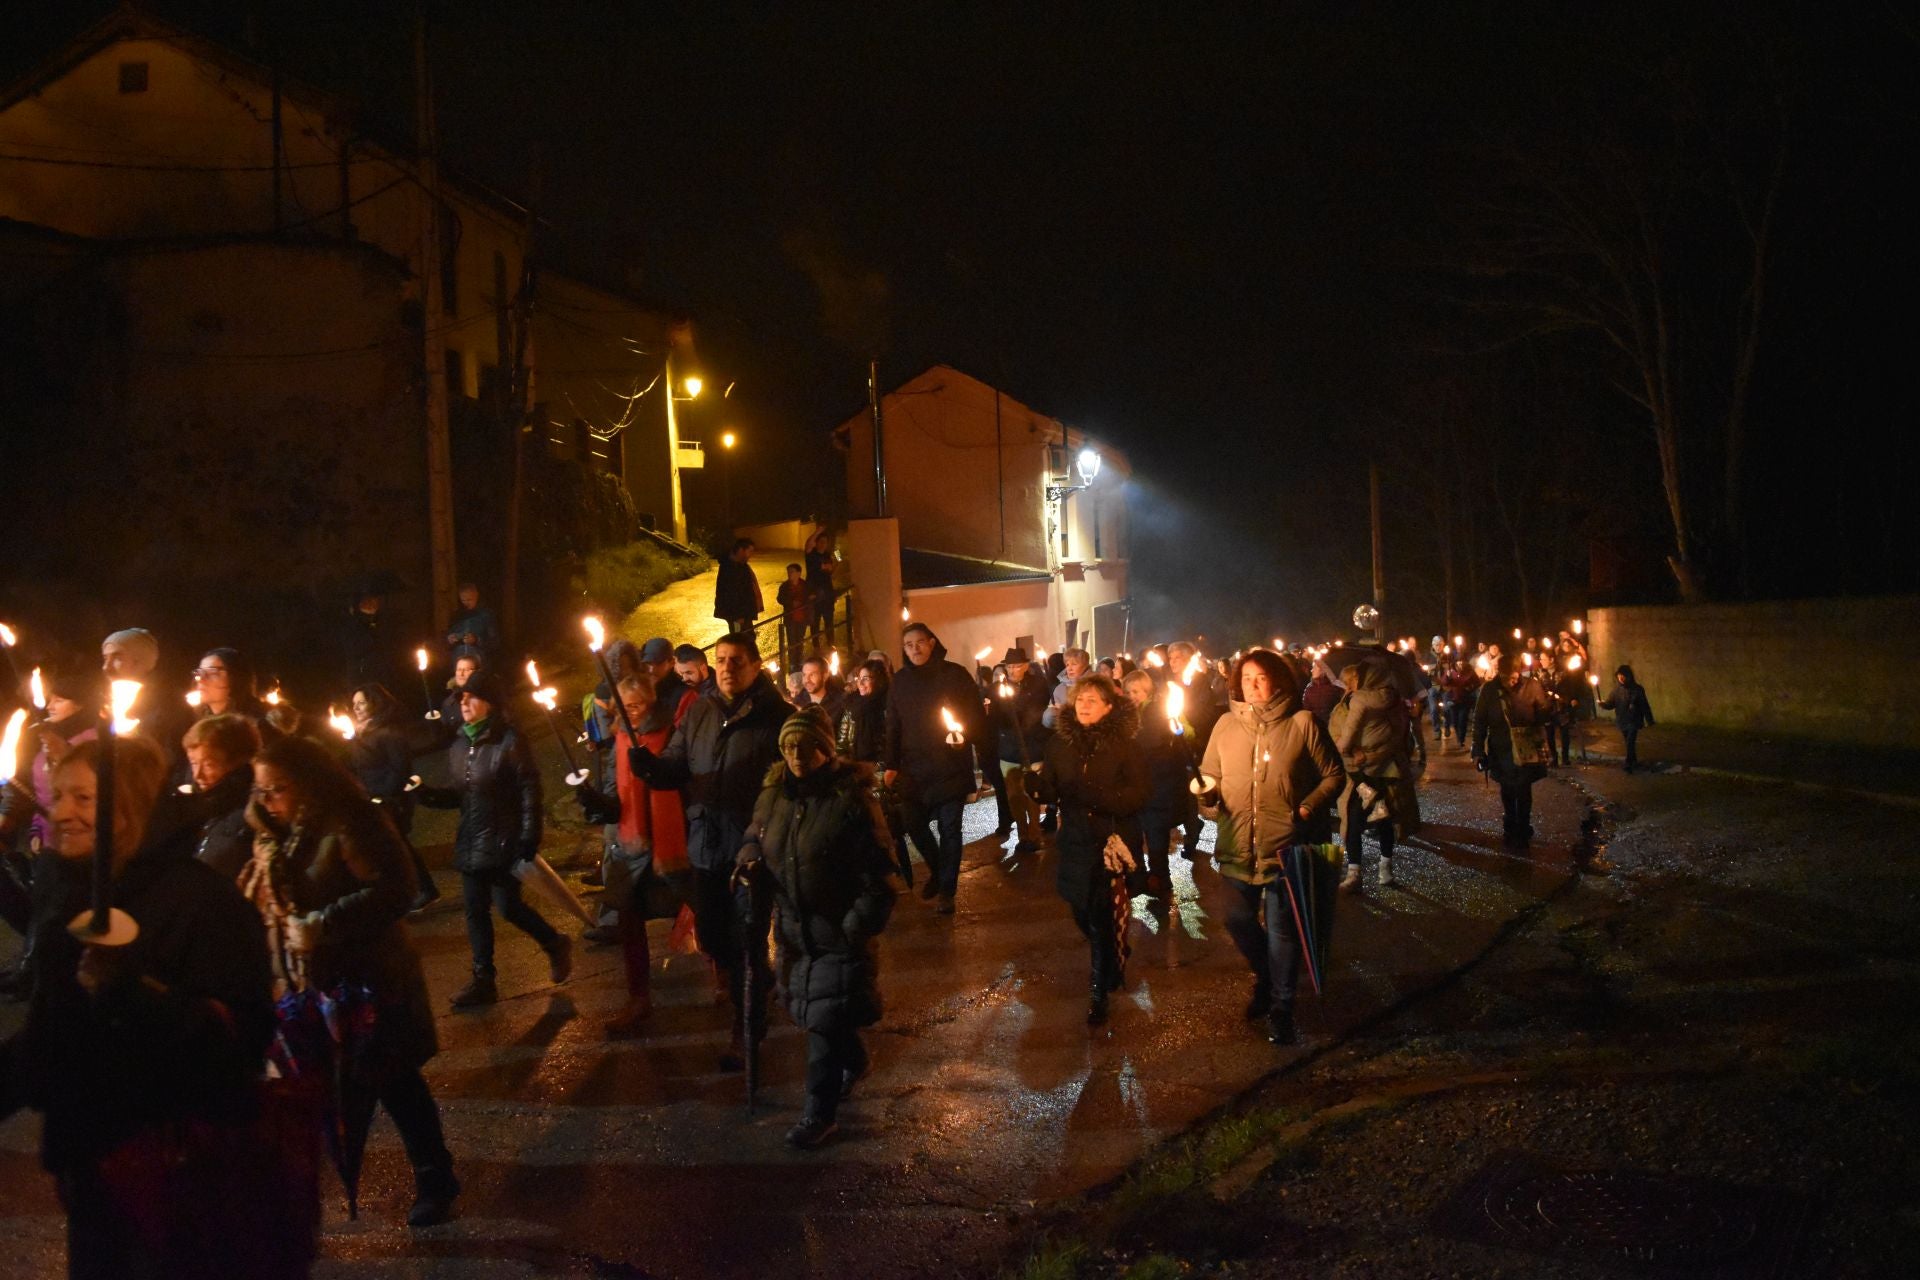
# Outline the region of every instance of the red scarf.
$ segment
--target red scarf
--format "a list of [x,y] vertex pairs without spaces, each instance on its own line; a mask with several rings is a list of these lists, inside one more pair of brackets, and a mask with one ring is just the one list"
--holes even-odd
[[[655,789],[630,771],[626,750],[637,741],[622,727],[617,736],[615,756],[621,815],[618,827],[619,840],[626,845],[648,844],[652,851],[654,870],[664,874],[688,867],[686,822],[682,797],[678,789]],[[674,729],[678,727],[697,695],[687,690],[667,724],[639,733],[636,740],[657,755],[664,750]]]

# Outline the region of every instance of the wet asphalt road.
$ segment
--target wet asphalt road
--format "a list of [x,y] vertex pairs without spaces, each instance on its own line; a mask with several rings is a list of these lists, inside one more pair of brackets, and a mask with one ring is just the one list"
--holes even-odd
[[[1212,867],[1176,861],[1177,903],[1162,917],[1137,900],[1127,986],[1103,1029],[1086,1028],[1086,952],[1052,886],[1050,854],[1004,863],[989,798],[969,808],[967,858],[955,917],[937,918],[915,894],[904,897],[882,944],[886,1019],[867,1034],[875,1069],[842,1112],[840,1136],[819,1153],[795,1153],[780,1139],[799,1111],[804,1038],[778,1015],[764,1050],[760,1115],[745,1117],[741,1079],[716,1070],[728,1027],[698,956],[671,957],[655,934],[655,1015],[645,1039],[608,1044],[598,1030],[625,995],[614,948],[581,948],[573,981],[554,989],[531,942],[502,927],[500,1005],[441,1018],[442,1053],[428,1068],[466,1190],[452,1224],[413,1233],[400,1224],[412,1191],[397,1136],[383,1117],[375,1123],[357,1223],[330,1194],[321,1276],[859,1276],[991,1274],[1034,1208],[1113,1178],[1153,1145],[1237,1096],[1287,1061],[1434,983],[1485,946],[1519,912],[1567,881],[1583,800],[1554,780],[1537,787],[1535,850],[1519,857],[1498,848],[1498,802],[1456,749],[1437,759],[1422,789],[1427,828],[1395,861],[1400,887],[1369,890],[1342,903],[1335,924],[1332,995],[1300,1000],[1301,1048],[1277,1051],[1241,1019],[1246,972],[1220,925],[1224,892]],[[20,1115],[0,1128],[1,1277],[59,1275],[61,1223],[49,1184],[32,1159],[37,1121]],[[468,956],[458,908],[444,903],[414,927],[437,1001],[463,982]],[[563,865],[588,837],[557,828],[547,855]]]

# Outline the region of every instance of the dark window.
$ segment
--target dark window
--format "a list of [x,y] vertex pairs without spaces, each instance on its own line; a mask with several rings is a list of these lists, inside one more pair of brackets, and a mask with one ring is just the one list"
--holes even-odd
[[118,76],[119,92],[123,94],[143,93],[148,89],[149,66],[148,62],[122,62],[118,68]]
[[461,352],[454,349],[448,349],[443,352],[447,390],[450,399],[458,399],[464,394],[464,375]]

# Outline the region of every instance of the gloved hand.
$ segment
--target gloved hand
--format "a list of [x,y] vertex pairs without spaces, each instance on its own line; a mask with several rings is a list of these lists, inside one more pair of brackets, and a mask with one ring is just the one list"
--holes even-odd
[[634,776],[644,778],[648,770],[657,757],[651,750],[643,745],[635,745],[627,749],[627,763]]
[[574,794],[581,807],[584,820],[591,824],[608,825],[618,822],[620,810],[617,800],[583,782],[575,786]]

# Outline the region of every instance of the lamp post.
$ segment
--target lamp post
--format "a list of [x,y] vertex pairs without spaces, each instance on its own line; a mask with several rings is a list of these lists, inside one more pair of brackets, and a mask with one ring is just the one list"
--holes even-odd
[[674,538],[683,544],[686,540],[686,522],[683,504],[680,458],[680,438],[675,403],[696,399],[705,385],[698,375],[689,375],[678,385],[684,388],[685,395],[678,395],[670,350],[664,365],[665,407],[669,457],[670,501]]
[[732,528],[731,487],[731,457],[738,440],[737,433],[730,429],[723,432],[721,436],[722,454],[721,459],[723,494],[723,520],[730,532]]

